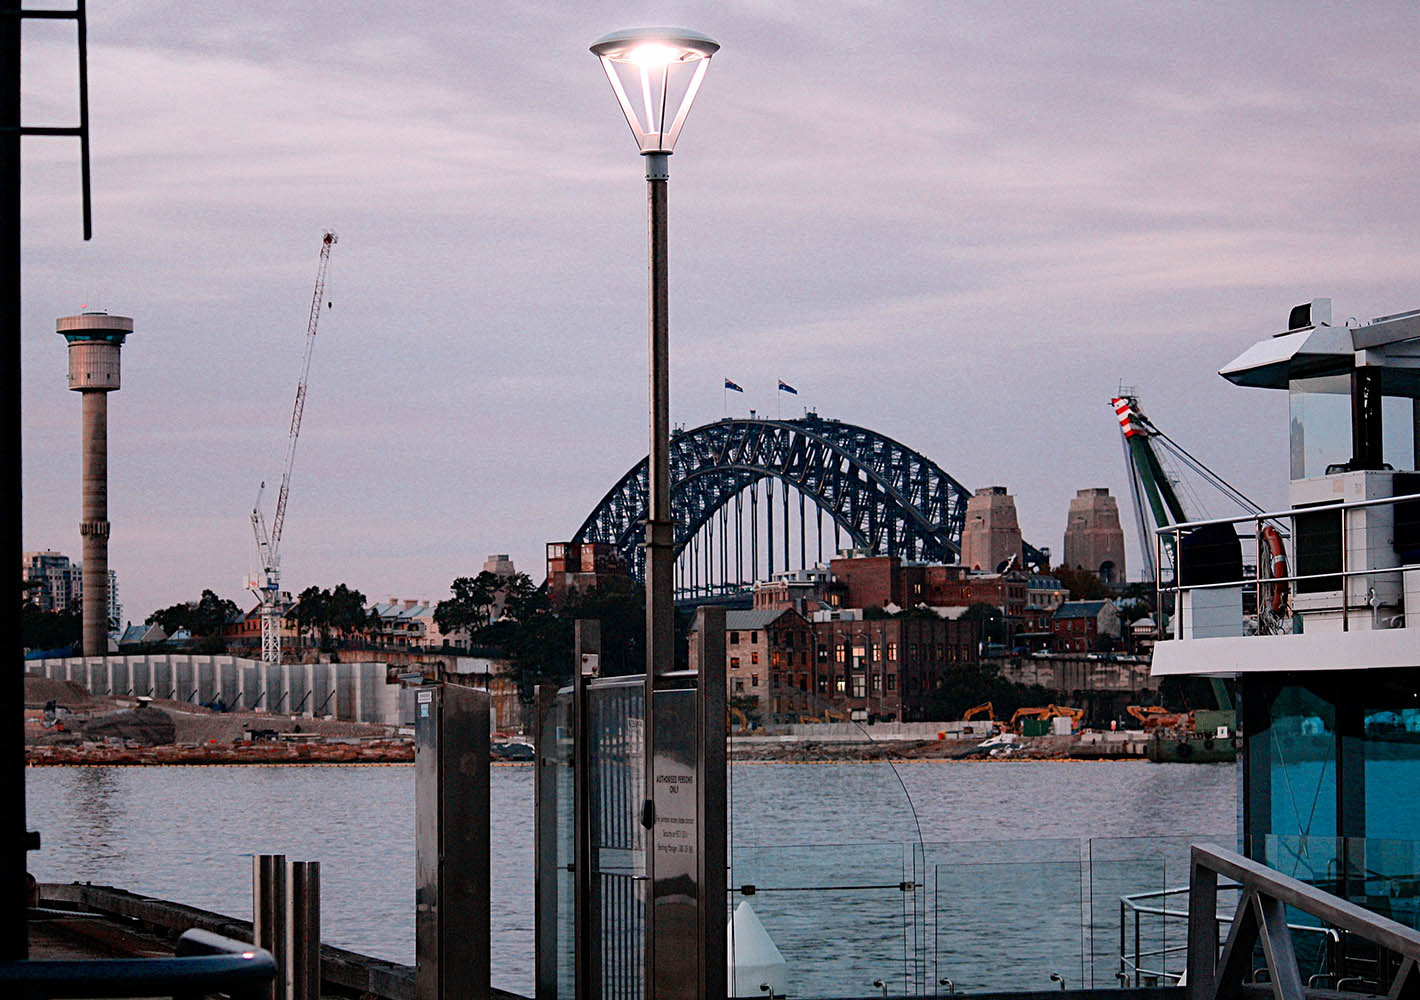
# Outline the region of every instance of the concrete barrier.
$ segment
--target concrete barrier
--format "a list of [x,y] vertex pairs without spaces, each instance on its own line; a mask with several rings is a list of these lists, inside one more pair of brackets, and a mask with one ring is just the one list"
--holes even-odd
[[143,695],[198,704],[209,703],[218,694],[229,708],[308,716],[330,716],[341,720],[393,725],[400,724],[399,685],[386,683],[387,667],[383,662],[296,664],[270,665],[246,658],[218,655],[172,653],[26,660],[27,674],[74,682],[95,695],[130,696]]

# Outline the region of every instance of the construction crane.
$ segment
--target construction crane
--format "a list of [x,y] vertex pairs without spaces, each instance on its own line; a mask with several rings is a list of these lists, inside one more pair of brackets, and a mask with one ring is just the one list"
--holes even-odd
[[[1159,567],[1155,564],[1154,529],[1198,519],[1198,513],[1186,509],[1164,464],[1163,455],[1191,470],[1239,507],[1252,514],[1262,514],[1263,509],[1157,428],[1140,408],[1136,389],[1122,387],[1110,401],[1120,425],[1135,515],[1140,534],[1141,552],[1150,579],[1158,580]],[[1231,697],[1221,679],[1209,678],[1219,709],[1233,709]],[[1176,566],[1175,537],[1167,534],[1163,540],[1162,554]],[[1161,606],[1156,611],[1159,634],[1168,635],[1167,613]]]
[[[1128,471],[1134,511],[1140,535],[1141,553],[1150,580],[1158,579],[1154,556],[1154,529],[1198,519],[1201,512],[1191,512],[1186,509],[1164,464],[1164,454],[1191,470],[1237,505],[1252,514],[1261,514],[1263,509],[1227,482],[1157,428],[1141,410],[1135,389],[1121,388],[1111,403],[1120,424],[1126,465]],[[1164,542],[1170,560],[1174,558],[1172,536],[1166,536]]]
[[322,305],[331,249],[339,241],[335,232],[325,232],[322,238],[317,273],[308,321],[304,355],[291,418],[285,459],[276,506],[269,534],[260,505],[266,484],[263,480],[250,516],[256,542],[259,571],[256,575],[247,579],[246,586],[260,602],[262,642],[262,661],[273,664],[281,663],[280,619],[283,612],[280,584],[280,566],[279,547],[284,527],[296,449],[302,422],[310,366]]

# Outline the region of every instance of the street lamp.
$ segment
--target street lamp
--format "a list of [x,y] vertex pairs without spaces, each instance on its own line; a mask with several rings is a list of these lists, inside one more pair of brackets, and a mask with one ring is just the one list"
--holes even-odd
[[615,31],[599,39],[590,49],[600,60],[645,161],[648,190],[649,244],[649,346],[650,364],[648,514],[645,530],[647,661],[646,713],[649,726],[653,674],[674,669],[673,565],[674,541],[670,494],[667,251],[667,195],[668,161],[718,43],[699,32],[672,28],[634,28]]
[[646,830],[645,873],[647,877],[645,963],[645,997],[655,997],[654,911],[655,891],[654,799],[655,777],[653,708],[655,676],[675,669],[673,592],[674,528],[671,516],[667,256],[667,195],[668,161],[718,43],[698,32],[674,28],[635,28],[615,31],[594,42],[590,51],[599,58],[645,161],[648,196],[649,295],[649,395],[648,514],[645,527],[646,633],[647,637],[644,704],[644,801],[640,819]]

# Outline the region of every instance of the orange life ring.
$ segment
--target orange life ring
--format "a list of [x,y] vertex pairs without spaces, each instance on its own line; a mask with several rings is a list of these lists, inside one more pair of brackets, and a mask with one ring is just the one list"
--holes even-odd
[[[1271,560],[1271,574],[1274,579],[1282,579],[1288,577],[1285,552],[1282,538],[1276,528],[1271,525],[1264,525],[1261,532],[1261,538],[1265,541]],[[1287,589],[1284,584],[1270,584],[1271,595],[1270,599],[1271,609],[1275,614],[1281,612],[1286,605]]]

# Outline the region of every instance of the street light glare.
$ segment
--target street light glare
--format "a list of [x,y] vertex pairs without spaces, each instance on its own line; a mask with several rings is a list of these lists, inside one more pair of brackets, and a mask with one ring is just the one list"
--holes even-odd
[[695,57],[694,53],[665,44],[652,42],[640,45],[627,54],[626,59],[636,65],[643,67],[659,67],[684,60],[688,57]]

